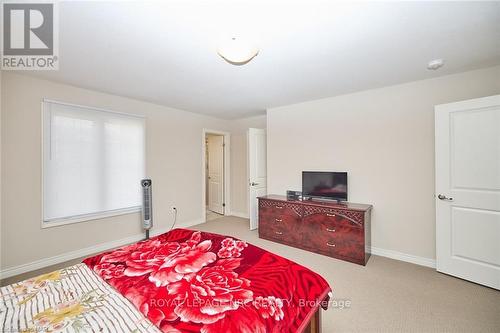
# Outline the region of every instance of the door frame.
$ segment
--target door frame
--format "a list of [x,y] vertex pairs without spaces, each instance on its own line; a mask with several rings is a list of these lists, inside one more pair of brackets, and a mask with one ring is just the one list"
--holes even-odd
[[206,135],[211,134],[220,135],[224,137],[224,154],[223,169],[224,187],[223,192],[224,204],[224,216],[231,215],[230,194],[230,133],[228,132],[204,128],[202,130],[202,145],[201,143],[202,159],[201,167],[202,171],[202,196],[201,200],[202,206],[202,223],[206,223],[206,140]]

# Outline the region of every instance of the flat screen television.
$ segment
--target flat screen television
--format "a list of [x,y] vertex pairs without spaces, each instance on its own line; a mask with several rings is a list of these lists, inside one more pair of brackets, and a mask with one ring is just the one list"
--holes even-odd
[[322,198],[343,201],[347,201],[347,172],[326,172],[304,171],[302,173],[302,194],[304,198]]

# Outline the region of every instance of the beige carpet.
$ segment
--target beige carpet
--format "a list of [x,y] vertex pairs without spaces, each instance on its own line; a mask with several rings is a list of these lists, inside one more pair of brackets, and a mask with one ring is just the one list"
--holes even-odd
[[[439,273],[432,269],[372,255],[366,267],[349,263],[268,241],[259,239],[256,231],[249,231],[248,220],[235,217],[224,217],[193,227],[195,229],[234,236],[288,258],[310,268],[327,279],[334,291],[334,299],[339,303],[349,301],[350,307],[332,308],[322,314],[323,333],[346,332],[500,332],[500,291],[498,291]],[[81,260],[68,262],[3,280],[2,285],[8,284],[73,264]]]
[[224,215],[216,213],[217,212],[210,211],[207,207],[206,212],[206,217],[205,221],[209,221],[214,220],[219,218],[224,217]]

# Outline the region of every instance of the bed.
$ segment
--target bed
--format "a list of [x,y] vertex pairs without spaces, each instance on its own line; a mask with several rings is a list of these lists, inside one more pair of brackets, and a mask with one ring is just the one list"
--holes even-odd
[[326,309],[331,292],[329,285],[322,277],[308,269],[289,260],[235,238],[216,234],[184,229],[175,229],[159,236],[85,259],[81,264],[5,287],[0,288],[0,327],[3,331],[38,332],[169,332],[233,333],[298,332],[320,332],[320,308]]

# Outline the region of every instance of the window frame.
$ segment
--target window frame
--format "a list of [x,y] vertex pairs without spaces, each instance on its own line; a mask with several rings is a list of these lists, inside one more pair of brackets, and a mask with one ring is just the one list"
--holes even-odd
[[45,108],[45,103],[50,103],[86,109],[96,111],[103,112],[142,119],[144,128],[143,137],[144,166],[145,178],[147,174],[147,119],[145,115],[136,114],[124,112],[119,112],[107,109],[59,101],[45,98],[41,102],[41,141],[41,160],[41,188],[41,217],[40,221],[42,229],[78,223],[91,221],[118,216],[130,215],[140,213],[142,209],[141,205],[132,207],[122,208],[112,210],[76,215],[46,220],[45,219],[45,147],[45,118],[47,110]]

